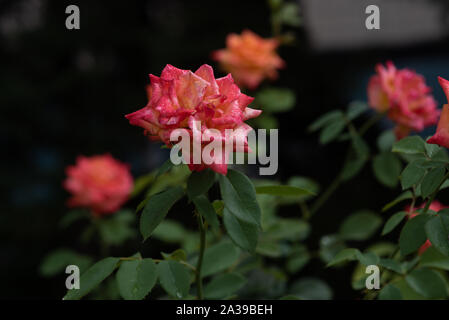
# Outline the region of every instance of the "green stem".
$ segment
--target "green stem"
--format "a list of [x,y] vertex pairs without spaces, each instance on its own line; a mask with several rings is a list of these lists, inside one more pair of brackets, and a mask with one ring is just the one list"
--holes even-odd
[[204,255],[206,244],[206,234],[201,215],[197,212],[197,219],[199,228],[200,236],[200,247],[198,260],[196,268],[196,278],[197,292],[197,296],[198,300],[203,300],[203,294],[202,277],[201,272]]
[[327,188],[317,199],[312,205],[310,210],[310,214],[309,217],[318,211],[322,206],[336,190],[338,188],[342,181],[340,175],[337,175]]
[[[334,179],[324,192],[312,203],[310,211],[311,215],[315,214],[329,198],[338,188],[343,181],[342,177],[340,172]],[[372,117],[365,122],[361,127],[361,128],[358,132],[352,124],[351,122],[348,122],[348,127],[351,134],[357,134],[361,137],[366,133],[368,129],[372,127],[376,122],[383,118],[384,114],[382,113],[378,113]],[[352,146],[350,146],[347,151],[344,164],[342,168],[344,168],[346,163],[348,160],[349,156]]]

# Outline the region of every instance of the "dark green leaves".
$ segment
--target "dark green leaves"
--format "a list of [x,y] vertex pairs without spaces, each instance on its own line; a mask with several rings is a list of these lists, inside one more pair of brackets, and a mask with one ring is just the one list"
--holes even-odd
[[416,163],[418,162],[410,162],[405,168],[401,174],[401,181],[402,189],[407,189],[413,186],[418,184],[424,176],[426,172],[427,171]]
[[429,217],[426,213],[426,215],[420,214],[411,219],[409,219],[403,228],[400,234],[399,242],[400,250],[402,255],[406,255],[411,253],[415,251],[426,241],[427,237],[425,233],[424,226],[427,221],[428,221]]
[[205,286],[204,294],[206,298],[211,299],[218,299],[227,297],[237,291],[245,285],[246,279],[242,275],[235,273],[227,273],[218,276]]
[[392,284],[388,284],[384,287],[383,287],[379,294],[378,300],[402,300],[402,296],[401,292],[397,287]]
[[160,262],[157,267],[157,272],[159,277],[159,281],[161,285],[168,294],[173,297],[179,299],[185,298],[188,295],[190,286],[190,277],[189,270],[185,266],[178,262],[171,260]]
[[256,193],[259,194],[266,194],[278,196],[295,196],[314,195],[314,193],[304,188],[294,187],[296,186],[280,185],[274,185],[270,186],[260,186],[256,187]]
[[150,198],[146,204],[141,216],[140,223],[140,230],[145,240],[150,237],[154,230],[166,216],[170,208],[183,196],[184,192],[182,187],[172,187],[160,193],[154,195]]
[[389,233],[403,220],[407,213],[403,211],[396,213],[389,218],[385,224],[383,229],[382,231],[382,235],[385,235]]
[[425,227],[426,235],[434,247],[444,255],[449,256],[449,214],[440,211],[437,215],[433,217],[426,223]]
[[119,290],[122,297],[127,300],[142,300],[151,290],[155,284],[157,279],[157,268],[152,259],[138,259],[130,261],[122,261],[116,276]]
[[260,226],[261,211],[257,202],[255,188],[250,179],[240,172],[233,170],[229,170],[227,176],[220,175],[220,187],[222,198],[228,211],[237,218],[248,224],[252,224]]
[[193,197],[193,202],[195,206],[198,211],[205,219],[212,227],[213,228],[217,230],[219,227],[219,223],[216,212],[213,206],[210,202],[205,195],[201,195],[194,198]]
[[410,136],[402,139],[395,143],[392,150],[394,152],[408,154],[425,154],[426,150],[425,147],[425,143],[423,139],[418,136]]
[[426,198],[436,190],[442,181],[443,178],[445,174],[445,168],[439,167],[441,168],[435,168],[428,172],[423,179],[421,185],[421,194],[423,198]]
[[[228,240],[219,243],[207,248],[204,256],[202,272],[203,276],[206,277],[226,269],[233,265],[238,259],[240,254],[240,250],[233,244]],[[195,265],[197,260],[194,260],[193,263]]]
[[45,277],[54,276],[65,271],[65,268],[69,265],[75,265],[79,267],[81,273],[85,272],[92,263],[92,258],[77,253],[68,249],[58,249],[45,257],[40,267],[40,274]]
[[187,181],[187,193],[190,199],[194,199],[194,198],[207,192],[215,181],[215,172],[209,169],[198,172],[192,172]]
[[79,300],[97,286],[111,274],[115,269],[119,261],[119,258],[108,257],[100,261],[95,264],[84,273],[80,276],[80,289],[73,289],[68,291],[63,300]]
[[245,250],[252,252],[254,252],[256,248],[258,239],[258,232],[259,230],[257,225],[244,221],[238,218],[225,206],[223,213],[223,219],[224,225],[229,236],[236,245]]
[[361,264],[365,265],[378,264],[379,260],[378,256],[371,252],[361,253],[358,249],[352,248],[346,248],[339,252],[327,265],[328,267],[340,264],[344,262],[358,260]]
[[397,156],[390,152],[384,152],[374,157],[373,164],[373,170],[378,181],[385,185],[385,186],[393,188],[397,185],[399,175],[401,171],[402,166],[400,161]]
[[414,290],[421,295],[427,298],[434,299],[439,299],[447,297],[447,292],[446,283],[440,274],[435,271],[425,268],[421,268],[413,271],[405,278],[408,285]]
[[365,240],[371,237],[376,231],[380,227],[382,220],[378,215],[372,212],[368,211],[361,211],[351,215],[344,220],[340,228],[340,235],[343,239],[350,240],[359,240],[357,241]]

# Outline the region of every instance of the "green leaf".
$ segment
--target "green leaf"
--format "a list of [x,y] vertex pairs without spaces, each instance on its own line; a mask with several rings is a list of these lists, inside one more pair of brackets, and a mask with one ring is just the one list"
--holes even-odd
[[167,253],[161,252],[161,254],[165,260],[183,261],[187,261],[187,256],[185,251],[181,249],[177,249],[171,253]]
[[215,181],[215,172],[209,169],[197,172],[195,170],[189,177],[187,181],[187,194],[191,200],[198,196],[205,194],[211,187]]
[[382,212],[384,212],[388,210],[397,204],[405,200],[411,199],[413,196],[412,192],[408,191],[406,191],[400,195],[392,201],[387,204],[382,208]]
[[404,271],[400,263],[395,260],[386,258],[382,258],[381,260],[380,258],[379,265],[380,265],[384,267],[397,273],[402,274],[404,273]]
[[[224,240],[210,247],[206,248],[203,260],[202,275],[206,277],[225,270],[235,264],[238,259],[240,255],[240,250],[232,243],[228,240]],[[197,261],[197,258],[192,261],[192,264],[196,265]]]
[[346,113],[346,116],[349,121],[351,121],[355,119],[365,112],[365,111],[369,110],[369,106],[364,102],[358,101],[354,101],[349,104],[348,109]]
[[190,284],[190,277],[189,270],[185,266],[178,262],[171,260],[160,262],[157,267],[157,272],[159,277],[159,281],[164,290],[171,296],[175,298],[180,299],[185,298],[189,294]]
[[402,211],[396,213],[389,218],[385,224],[383,229],[382,232],[382,236],[387,234],[391,232],[405,217],[407,214],[406,212]]
[[[260,227],[261,219],[261,211],[256,198],[255,187],[247,176],[235,170],[228,170],[227,176],[220,175],[219,181],[222,198],[227,209],[240,220],[249,224],[254,224]],[[230,222],[229,218],[227,222]]]
[[183,196],[184,192],[182,187],[172,187],[162,192],[154,195],[153,195],[146,204],[141,216],[140,221],[140,229],[141,233],[145,240],[152,234],[155,229],[161,222],[165,217],[172,206]]
[[401,292],[397,287],[392,284],[388,284],[384,287],[383,287],[379,293],[378,299],[381,300],[402,300],[402,296]]
[[392,151],[394,152],[408,154],[425,154],[426,150],[425,147],[425,143],[423,139],[421,137],[417,136],[410,136],[402,139],[396,142],[393,146]]
[[299,298],[305,300],[328,300],[332,299],[333,294],[332,293],[332,289],[323,281],[317,278],[307,277],[309,278],[303,278],[299,280],[294,283],[289,291],[290,293]]
[[165,219],[157,226],[152,235],[153,237],[166,242],[173,243],[178,243],[183,241],[187,232],[182,225],[175,221],[169,219]]
[[392,188],[397,185],[399,175],[401,171],[402,166],[400,160],[393,153],[389,152],[384,152],[374,157],[373,164],[373,170],[378,181],[384,185]]
[[139,260],[126,261],[122,261],[116,275],[117,282],[120,294],[126,300],[142,300],[151,291],[155,284],[157,279],[157,269],[156,265],[152,259],[137,259]]
[[445,168],[434,168],[426,174],[421,183],[421,194],[423,198],[426,198],[436,190],[442,181],[444,177],[445,173]]
[[292,90],[283,88],[267,88],[260,91],[256,94],[256,103],[262,106],[262,110],[273,113],[280,112],[285,112],[291,110],[294,106],[296,102],[296,98],[294,93]]
[[97,286],[111,274],[115,270],[120,259],[118,258],[110,257],[99,261],[91,267],[84,273],[80,276],[80,289],[73,289],[68,291],[63,300],[79,300]]
[[310,260],[311,257],[307,249],[304,245],[298,245],[298,247],[293,249],[291,255],[288,257],[286,265],[288,272],[292,273],[296,273],[300,271]]
[[344,262],[357,260],[357,257],[361,254],[359,250],[354,248],[347,248],[342,250],[334,256],[334,258],[328,263],[326,267],[330,267],[341,263]]
[[171,159],[167,159],[161,166],[157,172],[156,174],[156,178],[157,178],[162,175],[166,173],[173,168],[174,164],[172,163]]
[[132,198],[138,195],[154,181],[155,177],[154,173],[150,173],[143,176],[141,176],[136,179],[134,183],[134,188],[130,196]]
[[292,186],[284,185],[274,185],[270,186],[260,186],[256,187],[256,193],[259,194],[268,194],[278,196],[298,196],[311,195],[315,195],[313,192],[306,189]]
[[331,142],[334,140],[342,133],[346,126],[346,123],[343,117],[340,120],[334,121],[328,125],[322,130],[320,135],[320,139],[319,139],[321,144],[326,144]]
[[83,273],[93,262],[91,257],[80,254],[68,249],[59,249],[52,252],[45,257],[40,267],[39,271],[41,275],[45,277],[49,277],[54,276],[65,271],[66,267],[69,265],[76,265],[80,269],[80,273]]
[[310,225],[306,222],[298,219],[286,218],[279,218],[265,230],[264,234],[268,239],[273,240],[281,240],[300,241],[305,240],[308,236],[310,232]]
[[427,237],[425,233],[424,226],[429,219],[429,215],[424,215],[420,214],[411,219],[407,221],[400,234],[399,243],[401,254],[405,256],[415,251],[426,241]]
[[205,286],[204,293],[205,297],[209,299],[217,299],[224,298],[229,296],[243,287],[246,283],[246,279],[242,275],[235,273],[227,273],[218,276],[215,278]]
[[341,177],[343,181],[347,181],[359,173],[363,168],[369,157],[369,148],[365,141],[358,135],[353,134],[351,135],[352,143],[352,147],[350,151],[348,160],[346,161],[342,170]]
[[77,210],[72,210],[66,213],[61,219],[59,223],[60,227],[62,228],[66,228],[76,221],[84,219],[87,219],[91,217],[91,215],[89,211],[84,209],[75,209]]
[[449,257],[449,214],[441,212],[438,215],[433,217],[426,223],[425,228],[426,234],[428,238],[434,247],[444,255]]
[[201,195],[194,198],[193,197],[193,202],[196,208],[201,215],[206,221],[213,229],[218,230],[219,228],[219,222],[217,216],[217,214],[213,206],[210,202],[205,195]]
[[413,270],[410,274],[405,277],[406,281],[409,286],[418,293],[423,296],[432,299],[439,299],[447,297],[447,287],[446,281],[442,278],[440,274],[430,269],[423,268],[421,269]]
[[136,236],[134,228],[132,225],[136,218],[136,214],[129,210],[122,210],[109,217],[106,217],[98,220],[98,224],[99,232],[101,238],[104,243],[110,246],[115,246],[123,244],[127,240],[132,238]]
[[432,246],[431,246],[421,255],[420,264],[421,267],[425,267],[442,269],[448,271],[449,271],[449,257],[445,256]]
[[401,180],[402,190],[407,189],[413,186],[418,184],[424,176],[426,172],[426,171],[423,167],[418,166],[416,161],[409,163],[402,172],[401,175]]
[[374,252],[370,252],[362,253],[357,249],[353,248],[346,248],[341,251],[328,263],[326,267],[328,267],[340,264],[343,262],[358,260],[361,264],[366,265],[370,265],[379,263],[379,258]]
[[382,219],[376,214],[372,212],[368,211],[361,211],[351,215],[344,220],[340,228],[340,235],[343,239],[350,240],[355,240],[360,241],[365,240],[371,237],[376,231],[382,223]]
[[326,235],[321,238],[319,246],[320,246],[319,255],[322,261],[323,260],[326,264],[328,263],[341,251],[342,251],[345,247],[344,241],[337,235],[333,234],[330,235]]
[[297,4],[295,3],[284,3],[276,15],[277,19],[279,19],[280,23],[288,25],[292,27],[297,27],[301,25],[301,19],[299,15],[299,8]]
[[343,119],[343,112],[339,110],[335,110],[321,116],[311,124],[308,128],[309,131],[314,131],[318,130],[332,122],[341,119]]
[[382,152],[389,151],[391,150],[393,145],[396,140],[396,137],[393,131],[394,130],[389,130],[382,132],[379,136],[377,140],[377,145],[380,151]]
[[223,219],[224,225],[229,236],[236,245],[245,250],[252,252],[254,252],[257,246],[258,236],[258,232],[259,230],[257,225],[244,221],[240,219],[231,212],[226,206],[223,212]]

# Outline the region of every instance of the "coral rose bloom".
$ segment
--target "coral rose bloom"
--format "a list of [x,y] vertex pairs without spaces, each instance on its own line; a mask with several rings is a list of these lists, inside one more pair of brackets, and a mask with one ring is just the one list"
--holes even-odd
[[[437,212],[445,208],[447,208],[447,206],[445,206],[438,201],[435,200],[430,204],[429,209],[433,211]],[[425,243],[420,247],[418,251],[418,255],[421,255],[432,245],[430,241],[427,239]],[[409,214],[409,219],[413,218],[419,213],[414,212]],[[406,206],[406,211],[409,212],[411,211],[409,205],[407,208]],[[425,207],[425,204],[423,204],[417,209],[421,209]]]
[[[433,144],[437,144],[444,147],[449,148],[449,108],[448,104],[444,104],[441,116],[439,120],[436,132],[431,138],[427,140],[428,143]],[[449,100],[449,81],[448,81],[440,77],[438,79],[440,84],[444,91],[448,100]]]
[[85,207],[91,209],[94,214],[98,215],[109,214],[118,210],[129,197],[133,187],[133,179],[129,171],[128,165],[122,163],[107,154],[89,157],[79,156],[74,166],[68,166],[66,169],[67,178],[64,182],[64,187],[73,195],[68,201],[69,207]]
[[[194,73],[189,70],[182,70],[167,64],[160,77],[150,75],[151,84],[148,90],[149,98],[148,104],[143,108],[126,116],[130,124],[142,127],[150,139],[163,141],[169,148],[173,146],[174,142],[170,141],[170,136],[173,131],[179,129],[186,129],[192,138],[194,130],[200,130],[201,138],[210,133],[210,129],[216,129],[220,135],[219,139],[225,144],[232,144],[234,151],[250,152],[247,142],[247,133],[253,129],[243,121],[258,116],[262,111],[247,107],[254,99],[242,93],[229,73],[226,77],[215,79],[213,69],[207,65],[203,65]],[[190,171],[200,171],[209,167],[220,174],[226,174],[227,170],[226,160],[228,155],[221,155],[213,159],[212,163],[208,164],[203,163],[195,164],[188,160]],[[230,136],[225,133],[225,129],[232,129],[239,134]],[[203,146],[210,141],[201,140],[199,145]],[[243,149],[236,150],[234,143],[243,147]]]
[[249,30],[244,30],[241,35],[233,34],[228,35],[226,41],[226,49],[218,50],[212,53],[212,58],[220,63],[224,70],[231,73],[239,85],[254,89],[266,78],[271,79],[276,79],[278,75],[277,69],[284,67],[286,63],[276,54],[276,49],[280,43],[275,39],[264,39]]
[[408,135],[411,130],[421,131],[426,127],[436,124],[439,115],[439,111],[436,107],[436,103],[433,97],[430,93],[430,88],[426,85],[424,77],[408,69],[396,69],[392,62],[387,62],[386,67],[380,64],[376,66],[377,74],[371,77],[368,86],[368,97],[370,106],[380,112],[386,112],[389,118],[396,123],[395,132],[398,140]]

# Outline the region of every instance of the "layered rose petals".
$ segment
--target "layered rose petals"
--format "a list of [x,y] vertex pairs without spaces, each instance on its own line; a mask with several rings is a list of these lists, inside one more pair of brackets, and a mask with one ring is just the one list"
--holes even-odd
[[229,34],[226,40],[226,48],[213,52],[212,58],[220,63],[224,70],[231,73],[238,84],[253,90],[265,79],[276,79],[278,75],[277,69],[285,67],[285,62],[276,54],[276,49],[280,43],[275,39],[264,39],[249,30],[244,30],[241,35],[235,34]]
[[83,207],[91,209],[94,214],[100,215],[113,213],[118,210],[129,197],[133,187],[133,179],[129,171],[129,167],[115,159],[109,155],[101,155],[97,156],[89,157],[80,156],[77,158],[76,165],[67,167],[66,171],[67,177],[64,183],[64,187],[73,195],[68,201],[69,207]]
[[368,86],[368,97],[370,106],[380,112],[386,112],[389,118],[396,123],[395,132],[398,140],[409,134],[411,130],[418,131],[422,131],[425,127],[436,124],[439,115],[439,111],[436,107],[436,103],[433,97],[430,93],[430,88],[426,85],[424,77],[408,69],[396,69],[392,62],[387,62],[386,67],[380,64],[376,66],[377,74],[371,77]]
[[[444,104],[440,118],[438,124],[436,132],[432,137],[426,141],[431,144],[435,144],[439,145],[443,147],[449,148],[449,108],[448,104]],[[440,84],[443,89],[449,102],[449,81],[448,81],[440,77],[438,79]]]
[[[220,133],[219,139],[223,142],[223,146],[240,142],[247,146],[247,135],[251,128],[243,122],[258,116],[262,111],[249,108],[248,106],[254,99],[242,93],[230,74],[223,78],[215,79],[213,69],[207,65],[203,65],[195,72],[179,69],[167,64],[159,77],[150,74],[151,83],[147,90],[149,98],[148,104],[143,108],[126,116],[132,125],[140,126],[145,129],[145,133],[150,139],[163,141],[169,148],[173,146],[170,136],[175,129],[187,129],[193,139],[195,129],[201,133],[200,138],[208,134],[210,130],[215,129]],[[221,174],[227,173],[226,155],[218,155],[212,164],[198,163],[189,162],[189,168],[193,171],[199,171],[208,167]],[[226,129],[232,129],[240,134],[230,136],[225,133]],[[210,141],[201,139],[200,144],[205,145]],[[244,149],[239,151],[248,152],[248,148]]]

